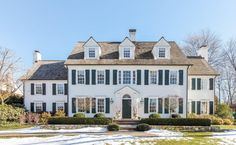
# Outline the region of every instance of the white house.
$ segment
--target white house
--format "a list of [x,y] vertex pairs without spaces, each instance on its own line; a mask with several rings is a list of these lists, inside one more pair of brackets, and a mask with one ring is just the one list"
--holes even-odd
[[34,52],[35,60],[33,67],[22,78],[24,85],[25,106],[29,111],[36,112],[48,111],[54,112],[62,108],[70,116],[78,112],[82,112],[88,117],[92,117],[97,113],[104,113],[106,117],[111,117],[117,119],[135,119],[147,117],[151,114],[158,113],[163,117],[170,117],[170,114],[179,114],[184,117],[191,112],[199,114],[214,114],[214,81],[217,74],[213,68],[207,63],[207,47],[200,48],[199,54],[202,56],[186,57],[174,41],[168,41],[162,37],[157,41],[136,41],[135,37],[136,29],[130,29],[130,38],[126,37],[122,42],[97,42],[92,36],[85,42],[78,42],[66,61],[55,61],[41,60],[41,56],[38,51]]

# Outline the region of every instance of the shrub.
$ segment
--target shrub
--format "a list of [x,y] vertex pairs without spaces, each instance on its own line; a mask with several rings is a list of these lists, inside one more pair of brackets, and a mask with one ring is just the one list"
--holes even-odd
[[232,117],[232,110],[228,105],[224,103],[225,104],[219,104],[216,111],[216,115],[224,119],[231,119]]
[[21,114],[19,117],[19,123],[22,124],[26,123],[26,115],[25,114]]
[[223,119],[224,125],[232,125],[234,123],[229,119]]
[[107,125],[111,123],[112,123],[112,119],[110,118],[84,118],[68,117],[53,117],[48,119],[48,124],[87,124],[102,125]]
[[178,114],[171,114],[171,118],[180,118],[182,117]]
[[85,118],[85,114],[83,113],[76,113],[76,115],[75,113],[73,117],[80,118]]
[[105,118],[105,115],[102,113],[98,113],[94,115],[94,118]]
[[233,115],[234,119],[236,119],[236,112],[234,112]]
[[26,121],[27,123],[32,124],[34,121],[33,113],[29,112],[27,113],[26,114]]
[[42,124],[47,124],[48,122],[48,120],[51,116],[52,115],[48,112],[43,112],[41,115],[40,122],[41,120]]
[[223,125],[224,121],[220,118],[218,117],[214,117],[216,118],[212,119],[212,125]]
[[112,123],[114,124],[109,124],[107,127],[108,130],[111,131],[119,131],[120,128],[118,124],[116,124]]
[[34,113],[33,116],[33,121],[35,124],[39,124],[40,118],[40,114]]
[[150,124],[143,123],[142,124],[138,124],[136,128],[137,131],[147,131],[151,129],[152,128],[148,125]]
[[157,114],[153,114],[149,115],[149,118],[152,119],[160,118],[160,114],[156,113]]
[[187,116],[187,118],[198,118],[198,115],[194,113],[189,113]]
[[196,118],[175,118],[177,119],[171,118],[164,118],[154,119],[144,118],[146,119],[142,119],[141,118],[140,123],[145,123],[151,125],[168,125],[185,126],[209,126],[211,125],[211,121],[210,119]]
[[14,106],[3,104],[5,105],[0,105],[0,122],[13,121],[18,121],[19,117],[23,114],[24,114],[24,109],[16,107],[12,107]]
[[60,111],[55,111],[57,112],[53,115],[56,117],[65,117],[66,116],[64,111],[62,110],[58,110]]

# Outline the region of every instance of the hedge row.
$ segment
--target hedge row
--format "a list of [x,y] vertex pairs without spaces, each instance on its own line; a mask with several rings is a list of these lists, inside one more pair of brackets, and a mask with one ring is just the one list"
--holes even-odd
[[146,119],[142,119],[141,118],[140,123],[145,123],[151,125],[165,125],[182,126],[209,126],[211,125],[211,121],[210,119],[194,118],[175,118],[177,119],[173,118],[160,118],[154,119],[144,118]]
[[101,125],[107,125],[112,122],[112,119],[110,118],[84,118],[68,117],[53,117],[48,119],[48,124],[86,124]]

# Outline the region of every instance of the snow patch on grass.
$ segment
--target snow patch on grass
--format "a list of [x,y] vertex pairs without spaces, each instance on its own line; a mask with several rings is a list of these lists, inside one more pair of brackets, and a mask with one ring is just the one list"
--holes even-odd
[[213,133],[212,137],[209,138],[214,138],[219,139],[221,140],[220,144],[229,145],[229,144],[232,145],[236,145],[236,130],[232,130],[230,131],[215,133]]

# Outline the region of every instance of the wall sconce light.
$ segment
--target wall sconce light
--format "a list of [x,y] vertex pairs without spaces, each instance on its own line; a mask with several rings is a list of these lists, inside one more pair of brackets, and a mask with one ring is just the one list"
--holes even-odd
[[111,97],[110,102],[112,105],[114,102],[114,101]]
[[140,103],[143,104],[144,103],[144,99],[142,98],[141,97]]

